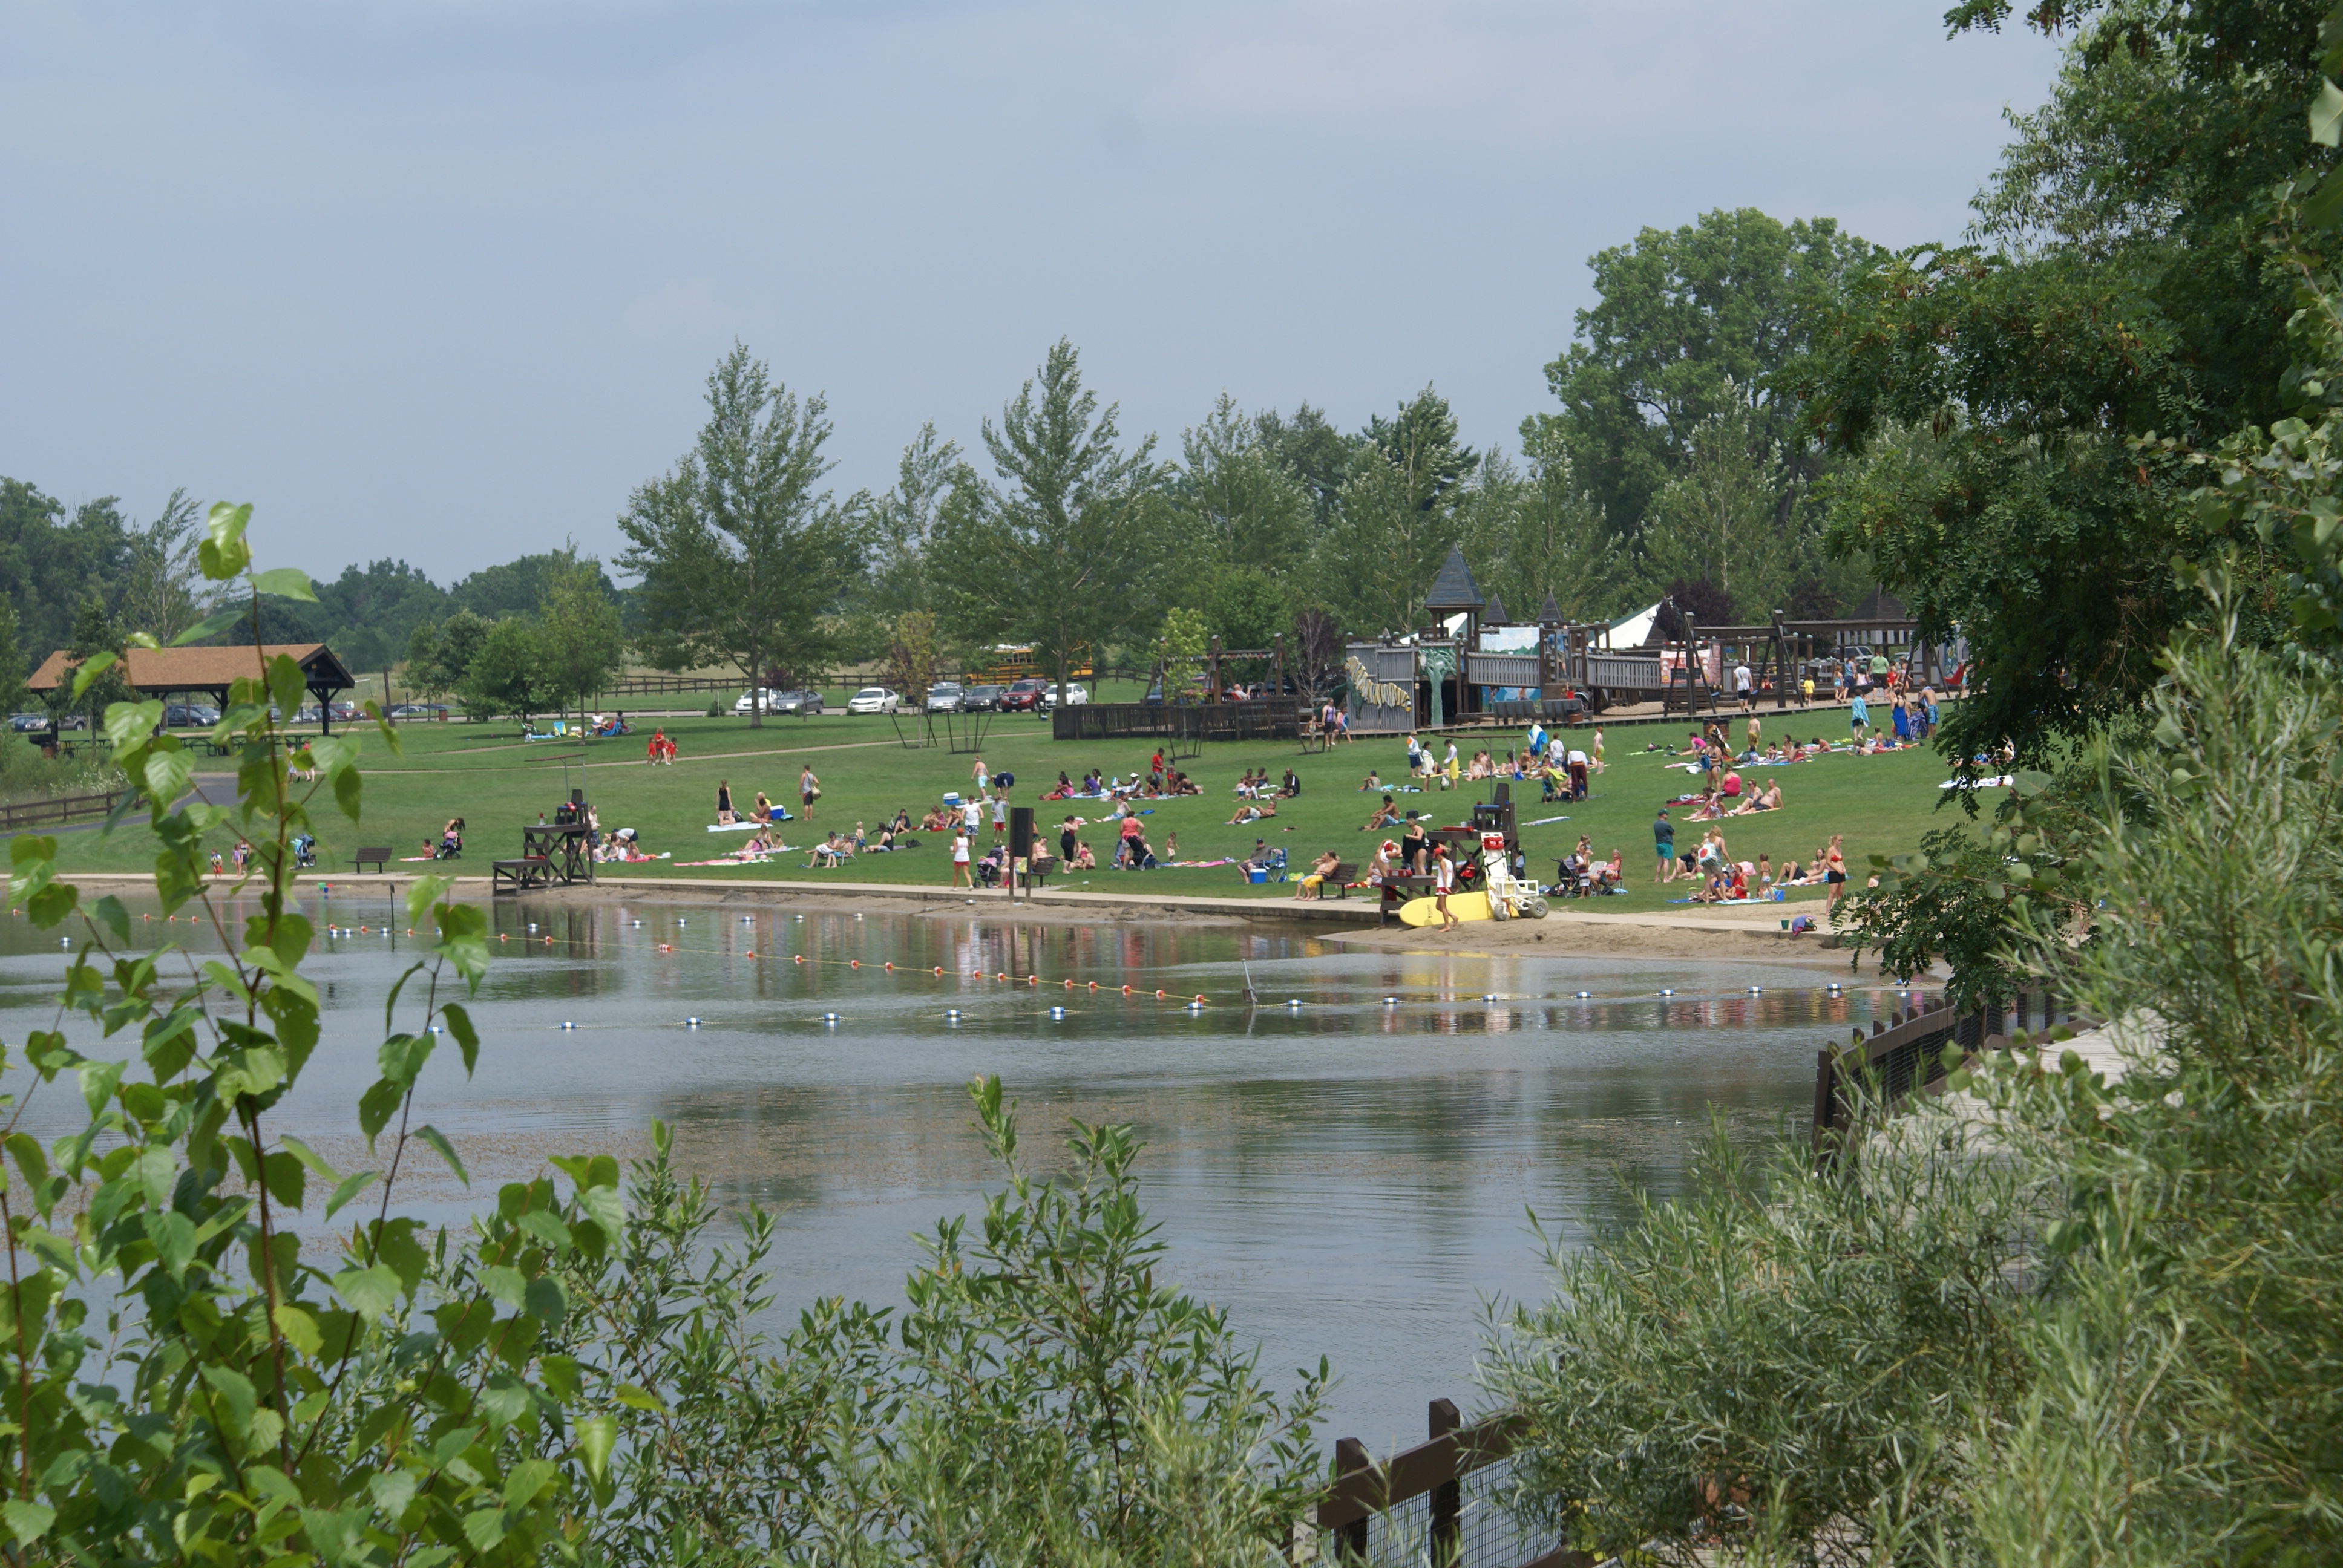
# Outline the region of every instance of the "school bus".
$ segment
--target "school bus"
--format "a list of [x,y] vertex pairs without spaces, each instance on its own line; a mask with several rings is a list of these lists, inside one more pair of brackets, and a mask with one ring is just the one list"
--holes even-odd
[[[1057,678],[1055,668],[1044,668],[1031,646],[999,645],[989,650],[992,662],[981,668],[970,670],[963,676],[963,684],[1005,686],[1024,678]],[[1069,663],[1068,679],[1088,679],[1093,675],[1091,651],[1086,645],[1076,649]]]

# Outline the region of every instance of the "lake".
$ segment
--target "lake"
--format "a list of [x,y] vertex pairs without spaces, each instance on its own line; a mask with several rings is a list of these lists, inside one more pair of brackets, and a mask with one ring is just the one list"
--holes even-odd
[[[997,1072],[1018,1101],[1028,1160],[1053,1166],[1067,1118],[1133,1122],[1149,1145],[1141,1171],[1179,1283],[1228,1307],[1274,1380],[1326,1354],[1341,1374],[1327,1430],[1382,1448],[1421,1440],[1427,1401],[1444,1394],[1470,1412],[1483,1301],[1543,1296],[1549,1286],[1526,1211],[1567,1243],[1627,1212],[1622,1182],[1673,1191],[1713,1111],[1750,1142],[1810,1116],[1815,1049],[1897,1006],[1893,989],[1825,990],[1837,971],[1776,965],[1358,952],[1314,936],[1249,927],[1030,922],[972,908],[965,917],[651,901],[530,902],[494,909],[496,960],[474,1012],[485,1042],[477,1077],[466,1082],[451,1042],[427,1070],[416,1113],[447,1131],[473,1169],[475,1194],[534,1170],[547,1153],[643,1151],[651,1118],[674,1125],[681,1163],[777,1213],[781,1306],[838,1292],[890,1304],[919,1253],[910,1235],[975,1204],[996,1179],[971,1129],[967,1081]],[[274,1125],[317,1142],[344,1169],[365,1167],[354,1103],[373,1075],[386,994],[412,950],[381,891],[340,890],[312,910],[335,927],[306,968],[326,997],[326,1039]],[[12,1045],[51,1016],[61,948],[19,916],[0,928],[0,994]],[[472,1199],[417,1149],[406,1211],[453,1220]],[[81,1125],[79,1101],[63,1085],[35,1098],[25,1125],[45,1138]],[[126,1054],[83,1027],[75,1044],[92,1054]],[[193,945],[200,927],[138,920]]]

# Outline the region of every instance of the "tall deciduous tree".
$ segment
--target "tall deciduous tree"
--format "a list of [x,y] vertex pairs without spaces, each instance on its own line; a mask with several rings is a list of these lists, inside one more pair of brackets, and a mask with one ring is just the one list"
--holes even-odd
[[637,488],[618,524],[630,543],[619,564],[640,578],[649,643],[667,664],[722,662],[739,669],[755,694],[750,724],[762,725],[764,671],[775,664],[799,670],[822,663],[832,648],[821,617],[834,608],[865,557],[862,494],[841,504],[820,482],[834,465],[820,451],[831,430],[820,396],[800,400],[737,343],[708,378],[709,421],[674,470]]
[[561,564],[548,575],[546,593],[539,610],[538,641],[546,688],[558,702],[583,709],[587,699],[601,689],[623,664],[624,644],[619,607],[604,590],[598,560],[579,558],[573,542],[561,552]]
[[205,584],[196,558],[204,528],[204,508],[181,487],[174,490],[158,517],[131,538],[119,617],[124,630],[146,633],[166,644],[203,617]]
[[1320,535],[1316,576],[1321,594],[1353,633],[1406,630],[1420,621],[1423,596],[1446,553],[1465,533],[1458,512],[1468,498],[1475,455],[1458,442],[1456,423],[1445,401],[1428,387],[1391,417],[1373,419],[1340,493],[1332,523]]
[[1765,431],[1788,463],[1807,460],[1813,448],[1794,428],[1801,410],[1795,397],[1776,390],[1770,378],[1805,349],[1815,312],[1835,297],[1845,278],[1880,253],[1825,218],[1782,223],[1756,209],[1715,210],[1674,231],[1646,228],[1632,243],[1602,251],[1590,260],[1599,301],[1576,314],[1576,341],[1545,370],[1563,411],[1548,417],[1569,444],[1578,479],[1622,536],[1634,538],[1660,490],[1690,465],[1694,432],[1705,419],[1752,394]]
[[548,710],[556,701],[548,682],[541,628],[532,621],[517,618],[488,622],[458,688],[466,707],[477,717],[512,715],[527,725],[536,713]]
[[1006,638],[1031,644],[1043,668],[1054,669],[1061,703],[1071,659],[1086,649],[1102,658],[1111,640],[1125,633],[1142,614],[1161,542],[1152,435],[1123,450],[1114,405],[1100,409],[1096,396],[1081,385],[1076,348],[1063,338],[1051,348],[1036,380],[1029,380],[1005,407],[999,427],[987,420],[981,436],[995,467],[998,481],[960,492],[938,528],[939,548],[947,562],[939,596],[955,623],[977,638]]
[[1469,548],[1483,591],[1501,596],[1517,620],[1532,620],[1550,596],[1565,620],[1607,620],[1624,612],[1634,591],[1626,552],[1607,527],[1596,502],[1579,483],[1567,443],[1551,423],[1531,419],[1522,427],[1526,471],[1491,463],[1488,500]]

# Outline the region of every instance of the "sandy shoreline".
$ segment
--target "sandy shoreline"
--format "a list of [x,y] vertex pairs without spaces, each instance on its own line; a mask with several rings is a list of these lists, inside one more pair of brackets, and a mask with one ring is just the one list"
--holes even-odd
[[[1796,915],[1821,916],[1820,898],[1753,906],[1612,913],[1562,900],[1544,921],[1469,922],[1453,931],[1377,926],[1377,905],[1363,898],[1308,902],[1291,900],[1143,896],[1049,890],[1011,903],[1000,892],[869,883],[716,882],[696,879],[632,879],[529,892],[514,900],[532,907],[639,902],[738,907],[783,905],[809,911],[898,913],[965,920],[973,917],[1051,925],[1167,923],[1193,928],[1278,926],[1345,946],[1396,951],[1780,962],[1847,974],[1852,955],[1826,935],[1785,933],[1783,923]],[[337,891],[397,893],[415,879],[408,872],[320,878]],[[152,889],[150,877],[90,872],[69,879],[96,890]],[[488,903],[488,879],[457,878],[458,897]],[[1866,957],[1865,972],[1875,972],[1875,960]]]

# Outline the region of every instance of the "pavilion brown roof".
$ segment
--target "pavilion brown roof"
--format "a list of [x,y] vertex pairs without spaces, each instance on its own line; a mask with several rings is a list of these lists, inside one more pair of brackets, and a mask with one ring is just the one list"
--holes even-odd
[[[281,654],[291,657],[303,671],[306,686],[314,692],[340,691],[356,686],[355,678],[327,644],[263,645],[256,650],[251,646],[128,650],[124,660],[125,678],[135,689],[149,695],[180,691],[203,691],[223,694],[233,680],[259,674],[261,661]],[[70,683],[70,670],[79,663],[62,648],[53,653],[25,683],[29,690],[48,691]]]

